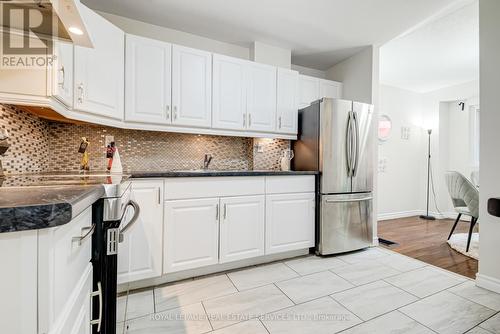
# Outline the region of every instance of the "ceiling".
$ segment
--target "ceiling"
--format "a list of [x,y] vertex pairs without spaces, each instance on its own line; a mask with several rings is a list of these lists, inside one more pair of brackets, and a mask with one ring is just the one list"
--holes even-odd
[[82,0],[91,8],[174,29],[222,41],[247,47],[255,40],[292,50],[292,63],[317,69],[324,70],[354,54],[367,45],[384,43],[396,37],[434,14],[451,6],[458,0],[264,0],[93,0]]
[[429,23],[406,35],[393,40],[381,47],[380,52],[380,78],[381,83],[422,93],[478,79],[479,75],[479,18],[477,1],[469,1],[467,5],[447,15]]

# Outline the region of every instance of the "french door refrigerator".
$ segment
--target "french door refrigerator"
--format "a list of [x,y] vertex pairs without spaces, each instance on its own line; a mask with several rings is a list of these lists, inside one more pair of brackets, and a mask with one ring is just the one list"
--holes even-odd
[[372,245],[373,215],[373,157],[375,143],[372,125],[373,105],[346,100],[324,98],[299,111],[299,129],[298,140],[293,143],[295,157],[292,162],[294,170],[311,170],[320,171],[318,191],[316,252],[323,255],[340,253],[364,248]]

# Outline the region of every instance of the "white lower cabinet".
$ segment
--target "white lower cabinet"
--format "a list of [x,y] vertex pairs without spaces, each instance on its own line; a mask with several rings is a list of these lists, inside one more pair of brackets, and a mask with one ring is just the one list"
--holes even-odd
[[0,233],[0,259],[1,275],[0,294],[1,298],[0,307],[0,332],[4,333],[29,334],[37,333],[37,230],[30,231]]
[[176,200],[165,201],[164,248],[164,273],[168,273],[205,266],[218,263],[219,218],[219,198],[206,198],[202,199]]
[[209,265],[222,264],[277,253],[310,248],[315,244],[315,177],[311,175],[303,176],[208,177],[180,178],[167,178],[165,182],[164,231],[164,259],[163,274],[198,268]]
[[123,237],[123,242],[119,243],[118,254],[118,284],[149,278],[160,277],[162,272],[162,242],[163,220],[163,180],[143,180],[132,182],[132,192],[131,199],[138,203],[140,208],[140,213],[138,219],[130,229],[126,231]]
[[315,242],[314,228],[315,220],[315,193],[295,193],[293,194],[278,194],[266,196],[266,254],[271,254],[304,248],[313,247]]
[[264,255],[265,198],[263,194],[259,196],[248,196],[221,198],[220,203],[221,208],[220,227],[220,249],[219,262],[224,263]]

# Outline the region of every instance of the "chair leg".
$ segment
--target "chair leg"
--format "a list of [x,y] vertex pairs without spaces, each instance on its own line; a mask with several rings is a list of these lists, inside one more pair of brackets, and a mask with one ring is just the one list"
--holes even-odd
[[451,237],[460,219],[462,214],[459,213],[453,226],[451,230],[447,240],[449,240]]
[[477,218],[473,217],[472,216],[469,231],[468,239],[467,243],[466,252],[470,251],[469,250],[473,229],[477,221]]

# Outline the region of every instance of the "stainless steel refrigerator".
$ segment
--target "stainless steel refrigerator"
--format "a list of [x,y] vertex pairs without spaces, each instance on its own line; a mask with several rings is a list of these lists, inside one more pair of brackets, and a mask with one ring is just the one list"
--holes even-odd
[[316,250],[319,254],[324,255],[340,253],[364,248],[372,245],[373,215],[373,166],[375,141],[371,126],[373,111],[372,105],[347,100],[324,98],[299,111],[299,132],[298,139],[293,145],[295,156],[292,162],[294,170],[309,170],[320,171],[318,190]]

